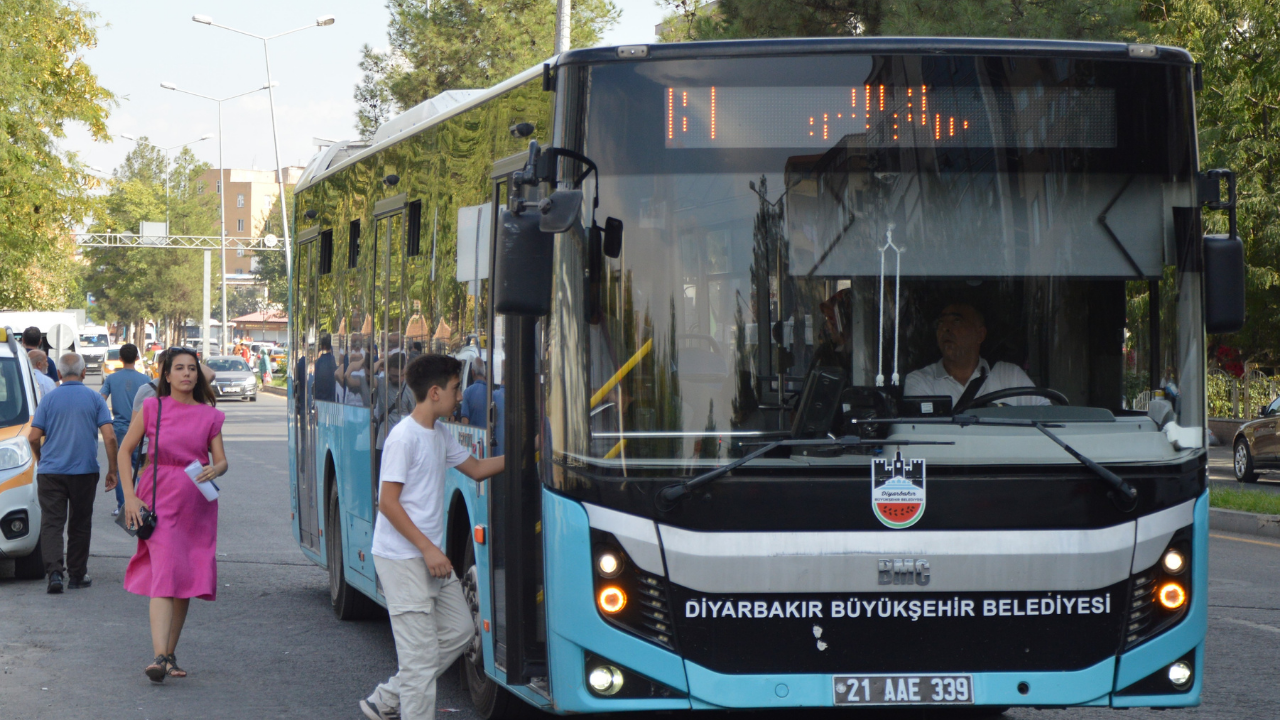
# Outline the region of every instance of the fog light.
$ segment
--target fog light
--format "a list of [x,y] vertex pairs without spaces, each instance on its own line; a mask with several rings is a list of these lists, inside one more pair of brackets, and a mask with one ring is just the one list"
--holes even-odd
[[597,560],[597,569],[599,574],[605,578],[614,578],[623,570],[623,561],[618,555],[611,551],[605,550],[598,555]]
[[13,533],[17,534],[22,532],[25,528],[25,524],[23,520],[19,519],[16,519],[12,521],[10,526]]
[[1163,567],[1168,572],[1175,575],[1181,573],[1185,566],[1185,559],[1181,553],[1175,549],[1170,549],[1163,555]]
[[618,668],[610,665],[604,665],[593,668],[588,677],[588,683],[596,693],[607,696],[616,694],[622,688],[624,680],[622,673]]
[[1158,593],[1158,598],[1161,604],[1166,608],[1170,610],[1175,610],[1183,606],[1186,601],[1186,594],[1183,588],[1179,584],[1170,582],[1161,587]]
[[1177,687],[1181,688],[1186,686],[1192,679],[1192,669],[1185,661],[1178,661],[1169,666],[1168,673],[1168,677],[1171,683]]
[[615,614],[620,611],[625,607],[627,599],[625,594],[620,588],[614,587],[608,587],[601,591],[598,600],[599,606],[601,610],[608,614]]

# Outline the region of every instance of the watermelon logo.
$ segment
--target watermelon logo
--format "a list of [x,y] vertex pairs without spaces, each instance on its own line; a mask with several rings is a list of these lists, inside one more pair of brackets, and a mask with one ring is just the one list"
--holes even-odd
[[895,529],[902,529],[914,525],[923,514],[925,506],[925,461],[921,459],[904,460],[899,451],[894,459],[873,459],[872,464],[872,477],[871,500],[873,512],[885,526]]

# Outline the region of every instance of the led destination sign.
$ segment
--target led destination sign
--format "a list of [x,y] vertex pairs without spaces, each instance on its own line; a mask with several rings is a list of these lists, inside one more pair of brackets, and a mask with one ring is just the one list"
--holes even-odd
[[842,87],[769,87],[755,86],[667,87],[663,98],[665,125],[662,129],[667,149],[739,148],[830,148],[839,141],[870,148],[907,147],[1058,148],[1111,148],[1117,145],[1115,91],[1109,88],[983,87],[945,87],[868,84]]

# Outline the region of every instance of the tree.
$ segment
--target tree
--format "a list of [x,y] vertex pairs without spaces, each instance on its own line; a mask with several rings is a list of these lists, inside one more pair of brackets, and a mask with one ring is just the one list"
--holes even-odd
[[[81,287],[96,296],[98,303],[96,317],[140,327],[149,320],[175,334],[182,322],[202,315],[203,257],[192,249],[136,248],[91,248],[84,253],[90,268]],[[142,221],[162,222],[168,215],[171,235],[217,235],[219,195],[204,187],[198,177],[209,168],[185,148],[171,162],[157,149],[140,141],[113,174],[108,194],[97,200],[92,229],[96,232],[137,232]],[[220,260],[214,252],[212,274],[220,273]]]
[[[1242,333],[1218,339],[1240,349],[1245,360],[1255,363],[1280,363],[1280,326],[1275,322],[1280,310],[1280,213],[1277,194],[1280,190],[1280,6],[1272,0],[1172,0],[1148,3],[1144,13],[1154,28],[1152,40],[1186,48],[1203,64],[1204,89],[1197,94],[1197,112],[1202,168],[1231,167],[1238,176],[1238,231],[1246,248],[1248,321]],[[1225,213],[1205,213],[1207,231],[1226,232]]]
[[[262,295],[255,310],[262,312],[272,308],[280,308],[287,312],[288,298],[287,272],[284,253],[277,245],[277,250],[254,253],[258,260],[257,271],[258,280],[266,284],[266,293]],[[283,241],[280,210],[280,198],[277,198],[268,215],[262,233],[275,235]],[[293,185],[285,185],[285,211],[289,218],[293,217],[294,202]]]
[[[445,90],[488,87],[549,57],[553,52],[555,0],[388,0],[387,6],[391,14],[389,51],[380,51],[364,45],[360,67],[365,74],[354,95],[358,105],[357,128],[366,139],[395,111],[407,109]],[[618,21],[619,11],[612,0],[580,0],[573,3],[571,37],[574,47],[587,47],[597,44],[603,31]]]
[[79,52],[96,44],[95,15],[69,3],[52,0],[6,0],[0,4],[0,135],[4,141],[0,143],[0,307],[50,309],[64,306],[76,288],[76,268],[71,230],[90,210],[88,191],[97,183],[80,165],[74,155],[64,153],[57,147],[68,122],[84,123],[95,140],[107,139],[106,121],[114,95],[102,88]]

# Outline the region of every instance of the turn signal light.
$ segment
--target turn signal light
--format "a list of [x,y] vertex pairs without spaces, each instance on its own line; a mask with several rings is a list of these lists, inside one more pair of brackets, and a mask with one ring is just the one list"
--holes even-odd
[[1158,598],[1161,605],[1170,610],[1175,610],[1182,607],[1186,601],[1186,592],[1179,584],[1171,582],[1161,587],[1158,593]]
[[600,592],[598,599],[598,603],[601,610],[607,614],[615,614],[620,611],[625,607],[627,600],[625,593],[619,588],[615,587],[607,587]]

